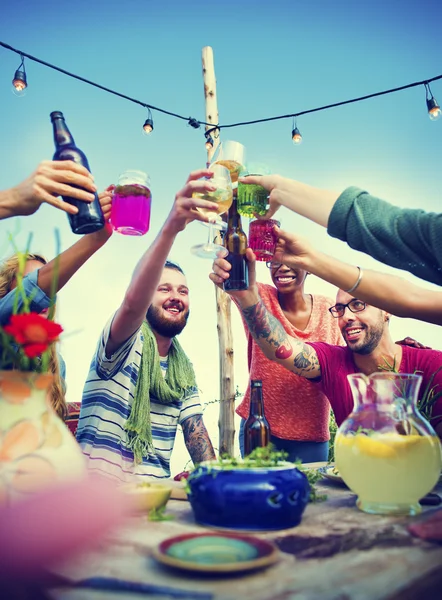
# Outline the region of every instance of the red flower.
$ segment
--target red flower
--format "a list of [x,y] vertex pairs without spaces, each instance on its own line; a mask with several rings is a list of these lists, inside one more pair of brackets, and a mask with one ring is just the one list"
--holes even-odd
[[18,344],[22,346],[25,353],[29,358],[34,358],[41,355],[48,348],[50,344],[58,340],[58,338],[63,329],[60,325],[35,313],[25,313],[27,314],[13,315],[11,316],[9,324],[3,327],[5,332],[13,337]]

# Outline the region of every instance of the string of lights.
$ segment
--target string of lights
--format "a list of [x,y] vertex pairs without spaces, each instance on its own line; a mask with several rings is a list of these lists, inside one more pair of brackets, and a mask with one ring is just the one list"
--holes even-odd
[[154,129],[152,110],[187,122],[192,128],[197,129],[202,125],[206,125],[205,138],[206,149],[213,145],[213,138],[218,137],[220,130],[224,129],[250,125],[286,119],[292,119],[292,142],[298,146],[302,141],[302,136],[297,126],[297,118],[304,115],[370,99],[376,97],[393,93],[419,86],[425,86],[427,111],[431,120],[437,120],[442,113],[439,105],[431,92],[430,83],[442,79],[442,74],[428,79],[346,100],[293,113],[234,123],[214,125],[192,117],[187,117],[141,101],[75,74],[15,48],[1,41],[0,46],[17,54],[21,57],[21,62],[12,79],[13,91],[16,95],[24,95],[28,86],[24,62],[25,58],[43,65],[82,82],[139,105],[147,109],[148,114],[143,126],[144,134],[149,135]]

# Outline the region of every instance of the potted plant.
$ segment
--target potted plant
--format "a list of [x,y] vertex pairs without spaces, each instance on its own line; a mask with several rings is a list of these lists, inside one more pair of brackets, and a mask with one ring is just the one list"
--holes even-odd
[[223,456],[219,460],[202,463],[188,476],[186,484],[188,496],[197,522],[207,526],[242,530],[257,531],[275,530],[293,527],[299,524],[304,510],[309,500],[310,488],[307,476],[296,465],[285,460],[286,453],[274,451],[269,445],[264,448],[256,448],[247,458],[239,459]]
[[49,398],[49,391],[52,385],[53,375],[50,371],[50,352],[63,330],[60,324],[53,321],[53,309],[47,317],[31,311],[31,299],[26,297],[23,285],[23,274],[26,264],[26,254],[20,254],[19,269],[16,275],[17,286],[15,308],[7,324],[0,328],[0,505],[9,503],[45,488],[57,481],[78,478],[85,474],[84,458],[71,433],[54,411]]

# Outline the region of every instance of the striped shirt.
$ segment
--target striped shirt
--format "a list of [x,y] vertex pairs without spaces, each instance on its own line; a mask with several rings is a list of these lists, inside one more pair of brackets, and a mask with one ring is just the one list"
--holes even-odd
[[[139,480],[145,477],[165,478],[170,477],[170,461],[178,424],[182,424],[187,418],[203,414],[196,387],[184,399],[166,404],[157,402],[154,397],[150,397],[152,434],[155,455],[144,456],[141,464],[135,464],[133,452],[127,448],[128,435],[125,425],[131,411],[140,365],[144,338],[140,330],[134,333],[110,358],[105,355],[105,348],[109,337],[112,320],[111,318],[103,331],[93,358],[87,380],[84,388],[77,435],[77,439],[88,460],[89,470],[113,479],[125,482],[133,480],[134,476]],[[167,370],[167,358],[161,358],[160,363],[164,376]]]

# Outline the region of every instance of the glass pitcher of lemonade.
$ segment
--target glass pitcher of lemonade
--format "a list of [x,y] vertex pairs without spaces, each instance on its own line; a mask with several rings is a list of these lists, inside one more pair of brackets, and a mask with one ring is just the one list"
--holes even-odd
[[416,374],[399,374],[387,372],[370,375],[356,374],[348,376],[355,402],[353,411],[340,427],[335,438],[335,458],[336,466],[345,483],[358,496],[357,505],[364,512],[379,514],[416,515],[421,509],[419,500],[432,490],[440,476],[442,464],[441,442],[430,424],[418,413],[417,406],[418,393],[422,378]]

